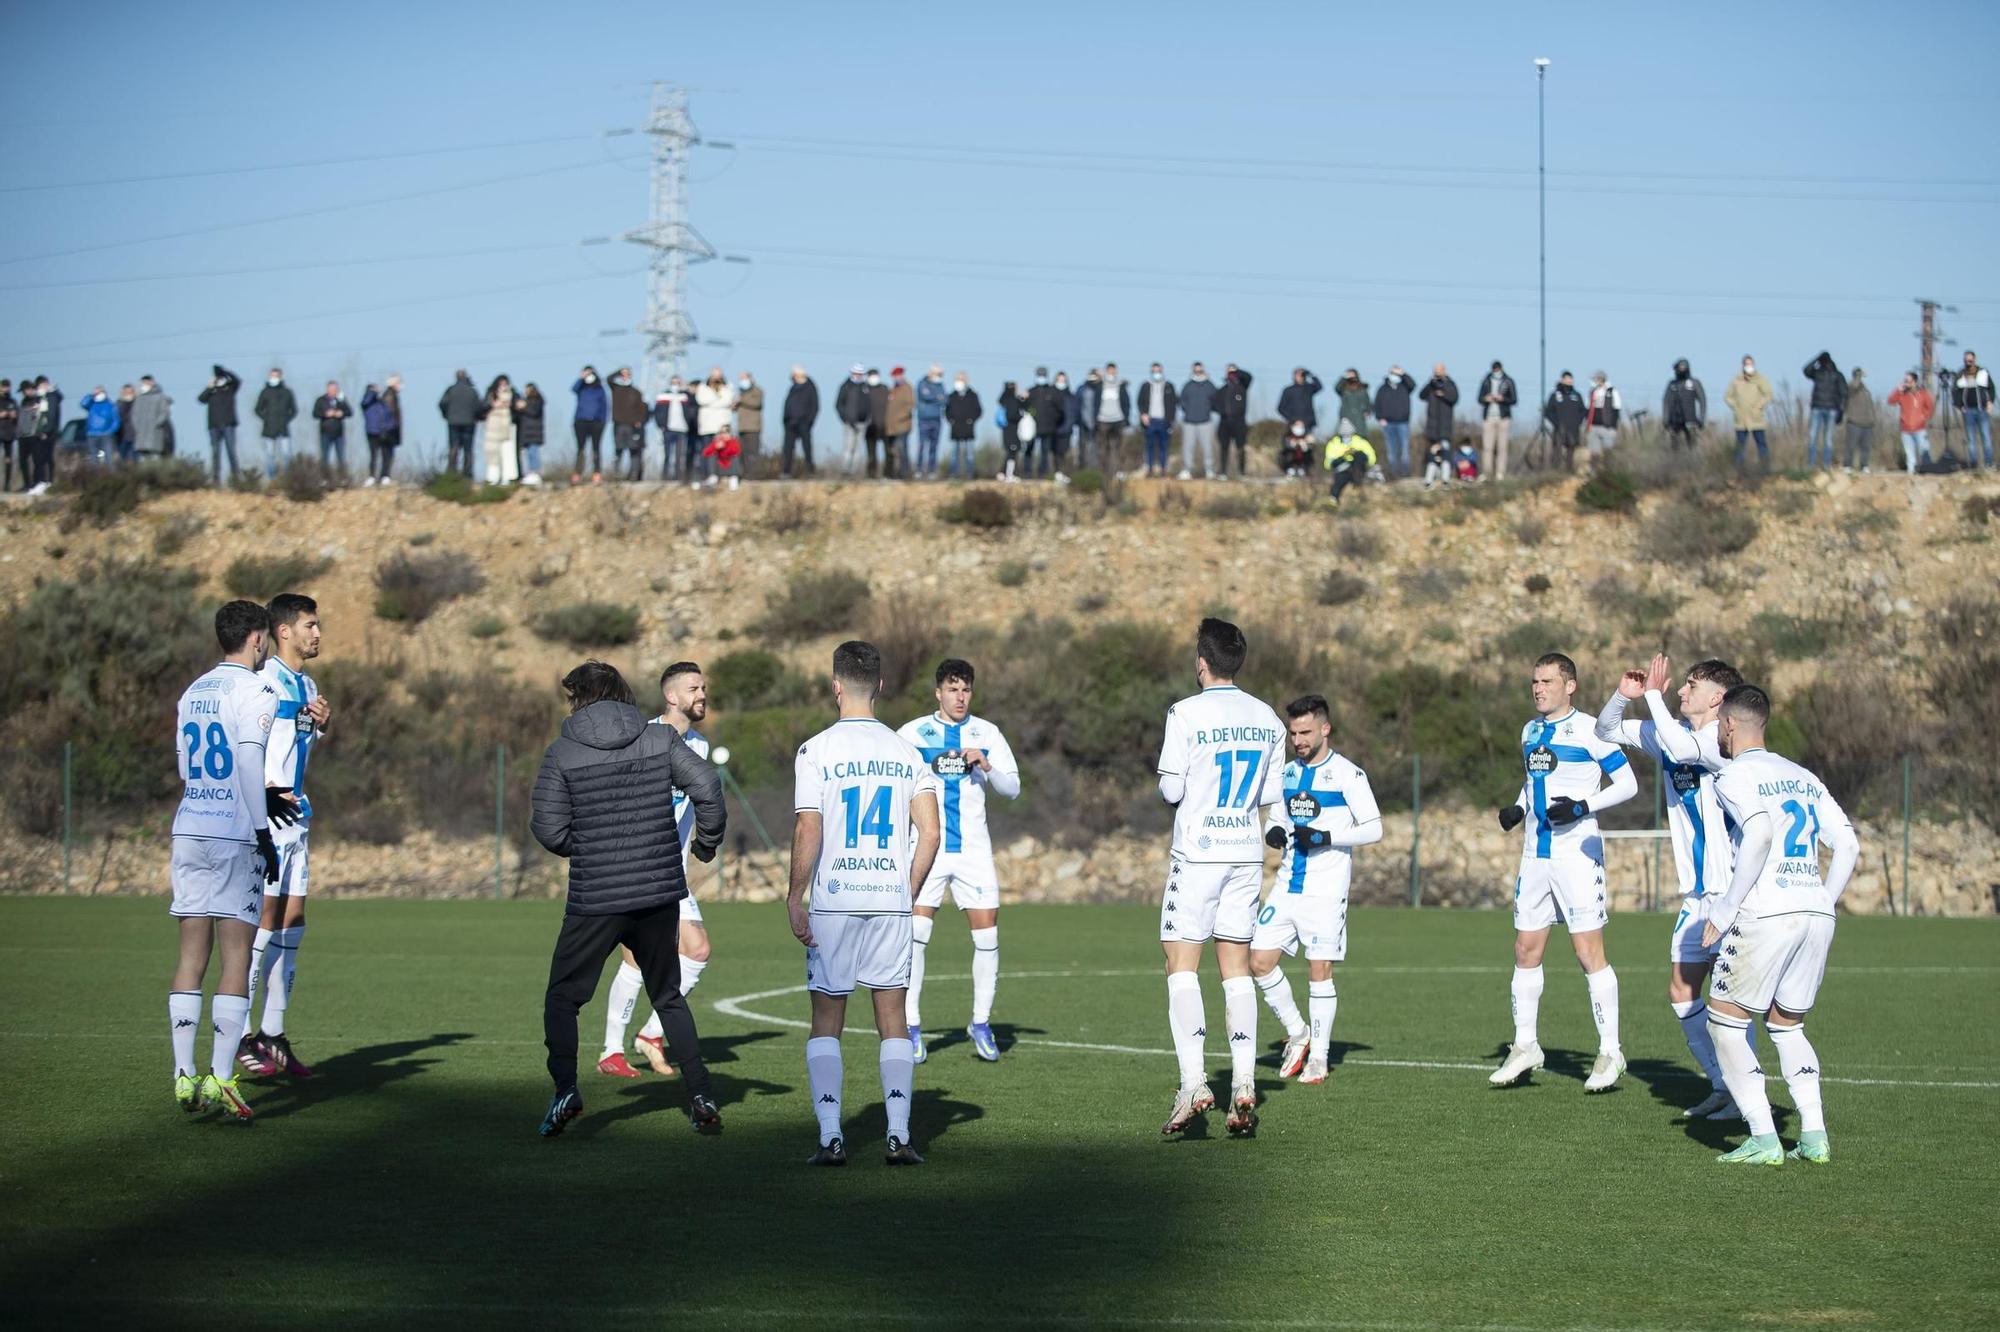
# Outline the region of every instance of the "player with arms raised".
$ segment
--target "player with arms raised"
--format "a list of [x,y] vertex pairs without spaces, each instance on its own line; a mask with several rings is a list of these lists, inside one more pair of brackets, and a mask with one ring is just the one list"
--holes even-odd
[[[1699,993],[1716,956],[1703,939],[1708,893],[1725,891],[1730,878],[1730,836],[1714,791],[1714,778],[1724,765],[1717,739],[1716,713],[1727,690],[1743,682],[1739,673],[1726,663],[1712,658],[1691,666],[1677,693],[1682,720],[1676,722],[1667,712],[1662,691],[1670,678],[1670,660],[1663,653],[1654,657],[1646,671],[1627,671],[1596,722],[1597,737],[1640,750],[1657,760],[1667,795],[1669,830],[1683,902],[1670,939],[1669,1001],[1691,1053],[1712,1084],[1710,1095],[1682,1112],[1684,1117],[1723,1120],[1741,1117],[1725,1085],[1708,1032],[1707,1012]],[[1625,720],[1626,705],[1643,698],[1651,718],[1645,721]]]
[[1561,919],[1586,977],[1600,1047],[1584,1090],[1597,1093],[1611,1088],[1626,1066],[1619,1039],[1617,981],[1605,954],[1603,932],[1608,920],[1602,842],[1595,815],[1631,798],[1638,790],[1632,768],[1618,747],[1594,735],[1594,721],[1573,708],[1577,684],[1575,663],[1563,653],[1547,653],[1536,661],[1530,682],[1535,718],[1524,726],[1521,740],[1526,777],[1516,801],[1498,811],[1502,830],[1523,827],[1523,850],[1514,899],[1515,961],[1511,990],[1515,1037],[1507,1057],[1488,1080],[1497,1087],[1510,1084],[1545,1065],[1538,1037],[1538,1009],[1544,985],[1542,959],[1552,925]]
[[1224,1124],[1231,1134],[1252,1134],[1257,1121],[1254,1071],[1257,1001],[1248,958],[1262,883],[1263,844],[1259,811],[1280,803],[1283,726],[1270,706],[1237,688],[1233,681],[1247,656],[1247,643],[1237,625],[1207,617],[1198,628],[1195,673],[1200,692],[1170,707],[1158,766],[1160,794],[1177,809],[1159,932],[1165,958],[1169,1020],[1179,1067],[1179,1086],[1162,1134],[1174,1135],[1215,1105],[1204,1068],[1205,1010],[1197,972],[1205,944],[1213,937],[1224,996],[1231,1062],[1231,1105]]
[[[213,1107],[234,1121],[249,1122],[254,1114],[237,1089],[235,1060],[249,1012],[248,981],[251,945],[260,919],[265,884],[278,879],[278,854],[271,838],[264,751],[275,720],[277,696],[256,672],[265,654],[270,617],[264,606],[241,600],[225,604],[215,615],[215,631],[224,659],[190,685],[177,704],[176,761],[185,789],[172,829],[171,913],[179,922],[179,958],[168,1000],[176,1101],[187,1113]],[[211,1008],[213,1043],[209,1073],[197,1073],[195,1043],[202,1005],[202,984],[212,951],[220,954],[220,968]]]
[[[1279,1075],[1318,1085],[1328,1077],[1328,1048],[1337,1005],[1333,966],[1345,956],[1347,910],[1353,847],[1379,842],[1384,835],[1378,807],[1365,773],[1330,747],[1330,710],[1324,697],[1314,694],[1295,699],[1286,709],[1288,739],[1293,759],[1281,770],[1285,804],[1276,811],[1264,834],[1267,844],[1284,852],[1270,895],[1258,916],[1250,951],[1251,973],[1264,998],[1287,1032]],[[1290,955],[1302,947],[1308,960],[1310,1026],[1302,1019],[1279,963],[1280,952]]]
[[844,1069],[840,1043],[848,996],[857,985],[871,990],[880,1045],[878,1061],[887,1122],[887,1161],[891,1166],[923,1163],[910,1141],[914,1054],[907,1034],[905,989],[911,965],[911,895],[929,874],[939,846],[938,780],[913,747],[874,717],[874,703],[881,686],[881,655],[871,643],[848,640],[833,653],[832,688],[839,720],[801,745],[795,764],[795,812],[788,907],[792,932],[805,946],[812,1021],[805,1059],[819,1132],[819,1146],[808,1164],[837,1167],[847,1162],[840,1117]]
[[[1821,1164],[1831,1161],[1821,1098],[1819,1058],[1805,1036],[1804,1019],[1816,1000],[1835,929],[1835,907],[1859,857],[1859,841],[1847,816],[1816,775],[1764,748],[1771,700],[1755,685],[1740,685],[1727,692],[1720,705],[1719,743],[1729,762],[1716,782],[1716,795],[1731,820],[1736,841],[1733,875],[1726,895],[1710,904],[1703,942],[1720,950],[1708,995],[1711,1036],[1727,1085],[1746,1119],[1751,1137],[1717,1160],[1734,1164],[1781,1165],[1786,1156],[1777,1137],[1762,1071],[1748,1039],[1751,1019],[1762,1013],[1800,1119],[1801,1134],[1791,1158]],[[1832,851],[1826,877],[1820,877],[1820,847]]]
[[970,713],[974,673],[971,663],[953,657],[940,662],[935,675],[936,712],[905,724],[897,733],[916,748],[941,782],[941,849],[919,894],[912,919],[913,947],[907,998],[907,1024],[917,1064],[927,1059],[919,1012],[927,951],[935,916],[948,888],[969,925],[974,948],[972,1018],[966,1030],[977,1058],[997,1062],[1000,1053],[990,1023],[999,967],[997,919],[999,892],[986,811],[987,790],[1012,800],[1022,790],[1018,764],[996,725]]

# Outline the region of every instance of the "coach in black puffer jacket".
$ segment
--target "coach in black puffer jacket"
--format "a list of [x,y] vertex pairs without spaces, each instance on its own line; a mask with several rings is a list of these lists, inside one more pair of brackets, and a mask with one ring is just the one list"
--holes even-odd
[[698,1103],[708,1098],[708,1080],[691,1015],[680,993],[678,951],[679,903],[688,893],[673,805],[676,787],[690,797],[696,825],[687,853],[708,862],[720,844],[726,821],[718,772],[689,748],[673,726],[649,724],[635,706],[631,690],[614,667],[591,660],[572,671],[562,681],[572,711],[541,763],[532,798],[532,833],[547,850],[569,860],[567,907],[551,967],[544,1014],[548,1067],[560,1101],[575,1094],[577,1013],[590,1000],[607,955],[620,943],[631,949],[691,1096]]

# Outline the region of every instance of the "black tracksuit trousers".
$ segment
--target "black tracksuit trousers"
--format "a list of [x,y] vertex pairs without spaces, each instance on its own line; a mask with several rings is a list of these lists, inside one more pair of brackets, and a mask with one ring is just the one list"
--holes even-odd
[[681,993],[678,945],[679,905],[678,901],[636,912],[600,915],[565,914],[556,945],[545,999],[544,1020],[547,1067],[558,1093],[577,1086],[578,1013],[592,998],[606,959],[620,943],[631,950],[643,977],[647,994],[661,1021],[673,1063],[678,1067],[690,1097],[710,1094],[710,1078],[701,1057],[693,1016]]

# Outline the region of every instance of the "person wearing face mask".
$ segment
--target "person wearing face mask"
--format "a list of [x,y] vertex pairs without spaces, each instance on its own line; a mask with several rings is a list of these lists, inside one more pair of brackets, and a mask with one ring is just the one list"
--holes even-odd
[[581,484],[587,446],[589,453],[591,478],[594,485],[601,482],[601,443],[609,413],[608,395],[594,367],[586,364],[571,388],[576,401],[573,413],[573,429],[577,447],[576,459],[570,479],[572,485]]
[[1739,471],[1744,467],[1746,443],[1754,438],[1762,470],[1769,471],[1769,454],[1766,430],[1766,413],[1775,397],[1770,383],[1757,369],[1753,358],[1747,355],[1742,359],[1740,375],[1733,377],[1725,394],[1725,402],[1733,414],[1736,440],[1735,463]]
[[241,378],[217,363],[212,366],[211,378],[198,396],[198,402],[205,406],[211,449],[211,467],[212,483],[219,486],[222,482],[221,464],[226,456],[232,480],[238,469],[236,453],[236,432],[238,425],[237,394],[242,386]]
[[1033,385],[1028,392],[1028,413],[1034,424],[1034,444],[1044,462],[1052,456],[1056,441],[1066,415],[1071,414],[1065,391],[1052,384],[1047,367],[1037,367]]
[[1204,478],[1213,478],[1216,474],[1217,421],[1215,416],[1216,386],[1208,378],[1203,364],[1198,361],[1192,365],[1189,379],[1182,385],[1179,394],[1179,405],[1182,417],[1182,466],[1178,479],[1185,481],[1191,479],[1198,449],[1201,457]]
[[1588,404],[1576,386],[1571,371],[1563,370],[1543,409],[1543,417],[1549,426],[1556,455],[1565,471],[1572,471],[1574,452],[1581,442],[1581,433],[1589,411]]
[[395,451],[400,442],[400,376],[390,375],[383,389],[369,383],[365,388],[361,406],[365,433],[370,453],[369,473],[363,482],[364,488],[391,485],[390,476]]
[[159,457],[171,457],[173,451],[171,410],[174,400],[162,390],[154,377],[145,374],[142,378],[128,418],[131,429],[128,457],[142,454]]
[[691,485],[698,484],[696,446],[693,442],[694,403],[680,376],[672,375],[668,384],[655,398],[651,417],[663,436],[663,476],[670,480],[685,480]]
[[894,366],[892,370],[883,431],[884,447],[883,478],[892,480],[909,472],[908,440],[914,420],[915,395],[902,366]]
[[889,388],[883,381],[879,369],[871,367],[865,375],[866,430],[865,434],[866,454],[866,476],[876,478],[880,472],[879,449],[886,437],[888,412]]
[[478,424],[486,412],[484,400],[472,382],[468,371],[461,368],[455,372],[453,382],[444,392],[439,401],[439,409],[447,427],[448,451],[446,471],[457,471],[469,479],[473,474],[473,443]]
[[736,385],[736,433],[744,457],[755,456],[761,452],[761,434],[764,412],[765,392],[749,371],[740,372]]
[[949,476],[953,479],[972,475],[972,454],[977,425],[983,410],[980,398],[970,387],[965,371],[956,372],[943,408],[944,419],[949,424],[952,452]]
[[792,478],[795,447],[802,451],[803,475],[809,476],[814,473],[812,431],[819,409],[819,397],[816,385],[807,375],[803,367],[795,364],[790,370],[791,382],[782,410],[782,421],[784,432],[781,473],[787,479]]
[[1843,471],[1851,473],[1858,467],[1863,474],[1871,473],[1870,460],[1872,437],[1879,418],[1876,402],[1862,368],[1855,367],[1847,387]]
[[84,443],[86,459],[99,465],[108,464],[118,452],[121,427],[126,413],[120,411],[120,404],[103,385],[98,385],[80,401],[85,413]]
[[1453,444],[1455,407],[1459,399],[1459,391],[1445,364],[1435,363],[1432,377],[1419,392],[1419,399],[1428,404],[1425,433],[1428,440],[1444,446],[1448,454]]
[[1482,444],[1488,466],[1487,477],[1496,481],[1504,479],[1512,427],[1511,414],[1518,398],[1515,382],[1504,370],[1502,362],[1496,359],[1480,389]]
[[1228,475],[1230,446],[1235,444],[1237,452],[1237,476],[1247,477],[1248,404],[1247,395],[1254,375],[1232,363],[1226,366],[1224,379],[1218,390],[1216,399],[1217,433],[1222,475]]
[[849,374],[836,393],[835,412],[843,427],[843,470],[851,475],[860,467],[870,416],[870,386],[866,379],[863,367],[858,363],[851,366]]
[[1693,449],[1706,423],[1707,404],[1704,388],[1699,380],[1692,376],[1689,362],[1684,358],[1675,362],[1672,376],[1663,395],[1661,418],[1671,449]]
[[1005,455],[1005,460],[998,479],[1010,483],[1019,480],[1019,458],[1022,448],[1035,437],[1034,418],[1028,413],[1028,394],[1014,381],[1007,381],[1000,392],[996,412],[996,425],[1000,428]]
[[342,394],[337,381],[328,381],[324,392],[313,404],[312,415],[319,423],[321,462],[323,468],[338,471],[344,478],[345,470],[345,433],[347,420],[352,414],[351,404]]
[[932,364],[923,379],[915,386],[916,420],[919,438],[918,454],[913,472],[916,476],[933,478],[937,475],[939,445],[944,419],[944,410],[948,396],[941,366]]
[[1586,435],[1589,453],[1593,461],[1607,454],[1615,444],[1622,411],[1622,399],[1617,389],[1609,384],[1606,371],[1600,370],[1593,373],[1592,386],[1587,395],[1588,413],[1586,419]]
[[1055,377],[1055,387],[1062,400],[1062,414],[1051,447],[1040,447],[1038,457],[1031,459],[1027,472],[1037,477],[1052,475],[1059,483],[1067,480],[1064,470],[1073,437],[1078,449],[1078,466],[1088,466],[1090,434],[1084,425],[1086,403],[1094,400],[1093,394],[1099,383],[1099,372],[1094,367],[1088,372],[1082,390],[1073,390],[1066,374],[1058,371]]
[[[641,392],[634,384],[630,366],[622,366],[613,374],[610,389],[610,413],[619,477],[635,482],[642,479],[646,443],[645,428],[650,412]],[[727,416],[725,412],[721,429],[727,429]],[[711,375],[720,378],[720,369],[716,368]]]
[[1139,389],[1138,404],[1143,436],[1145,475],[1150,478],[1166,476],[1171,431],[1178,406],[1178,394],[1174,386],[1167,380],[1161,363],[1154,362],[1149,368],[1148,381]]
[[267,383],[260,391],[253,411],[259,420],[266,474],[270,478],[276,477],[282,465],[288,465],[290,460],[290,425],[298,414],[297,398],[283,379],[281,370],[273,368],[267,377]]
[[1372,412],[1383,428],[1389,475],[1393,477],[1408,477],[1411,469],[1409,449],[1412,395],[1417,389],[1416,381],[1399,364],[1391,366],[1372,398]]
[[1085,424],[1094,434],[1098,468],[1108,472],[1122,472],[1122,438],[1131,418],[1130,387],[1122,380],[1116,362],[1107,362],[1102,372],[1100,388]]
[[1995,394],[1992,376],[1978,361],[1976,353],[1968,350],[1963,356],[1963,372],[1952,378],[1951,395],[1953,405],[1960,413],[1967,436],[1969,465],[1991,469],[1994,465],[1995,457],[1992,437],[1991,414]]

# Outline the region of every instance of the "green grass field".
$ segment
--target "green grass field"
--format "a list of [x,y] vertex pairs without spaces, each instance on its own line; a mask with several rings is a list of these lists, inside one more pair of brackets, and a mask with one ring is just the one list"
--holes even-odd
[[[941,918],[925,1003],[934,1055],[918,1072],[914,1130],[926,1168],[884,1168],[872,1033],[848,1044],[849,1168],[807,1170],[814,1134],[804,1086],[802,960],[777,906],[709,907],[716,956],[694,999],[727,1124],[719,1139],[690,1133],[677,1080],[584,1078],[587,1115],[555,1142],[533,1133],[549,1091],[541,1065],[539,999],[559,908],[550,903],[316,903],[289,1026],[319,1079],[253,1089],[254,1127],[186,1121],[172,1105],[164,1004],[174,935],[161,901],[0,899],[0,1024],[9,1140],[0,1158],[0,1305],[9,1324],[573,1325],[672,1321],[698,1327],[988,1325],[1450,1328],[1963,1327],[2000,1322],[2000,928],[1992,921],[1845,919],[1811,1033],[1823,1060],[1835,1165],[1747,1171],[1711,1163],[1730,1135],[1676,1117],[1701,1092],[1662,994],[1667,917],[1622,917],[1610,933],[1633,1075],[1603,1098],[1579,1090],[1594,1041],[1580,975],[1552,964],[1542,1029],[1552,1066],[1526,1088],[1491,1091],[1483,1074],[1507,1037],[1508,920],[1502,913],[1356,911],[1341,984],[1334,1078],[1318,1089],[1276,1082],[1276,1027],[1263,1012],[1267,1099],[1257,1137],[1158,1138],[1174,1079],[1150,907],[1027,907],[1004,912],[999,1065],[977,1063],[962,1037],[970,947],[958,918]],[[602,991],[584,1021],[587,1051],[601,1026]]]

